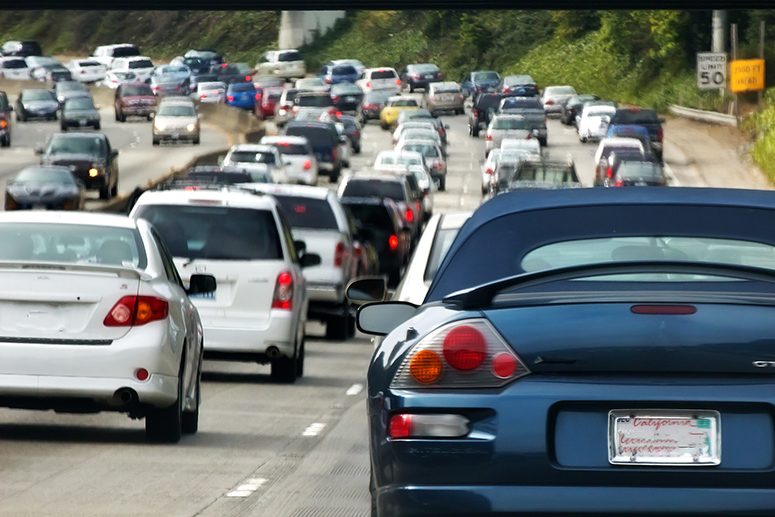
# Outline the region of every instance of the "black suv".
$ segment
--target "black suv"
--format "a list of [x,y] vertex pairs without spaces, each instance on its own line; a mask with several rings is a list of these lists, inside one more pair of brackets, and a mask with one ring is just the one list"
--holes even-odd
[[503,95],[498,93],[481,93],[476,96],[469,112],[468,119],[469,135],[473,137],[478,137],[481,129],[488,126],[491,117],[499,108]]
[[663,138],[664,134],[662,125],[663,121],[653,109],[635,108],[619,108],[613,115],[609,124],[609,134],[614,127],[627,125],[640,126],[648,130],[651,142],[651,148],[658,158],[662,159],[663,149]]
[[342,138],[347,139],[344,135],[340,137],[335,125],[328,122],[304,121],[291,121],[286,125],[285,134],[289,136],[301,136],[307,139],[317,159],[320,173],[328,175],[331,183],[337,182],[343,165],[340,149]]
[[36,147],[36,153],[42,155],[41,164],[48,165],[61,165],[68,166],[76,178],[83,182],[87,189],[99,189],[100,199],[110,199],[118,194],[119,171],[118,166],[118,150],[113,149],[106,135],[102,133],[86,132],[73,132],[71,133],[57,133],[51,136],[46,147]]
[[411,249],[411,230],[404,222],[397,204],[391,198],[369,197],[344,197],[339,200],[356,222],[358,241],[371,243],[374,247],[379,258],[379,274],[386,275],[388,279],[388,285],[392,287],[397,286],[401,279],[402,270],[408,260]]

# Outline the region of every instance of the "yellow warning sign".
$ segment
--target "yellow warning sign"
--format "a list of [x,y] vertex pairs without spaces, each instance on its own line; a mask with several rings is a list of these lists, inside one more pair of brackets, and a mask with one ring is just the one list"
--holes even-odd
[[730,90],[734,93],[749,91],[760,91],[765,89],[765,60],[761,59],[749,59],[747,60],[733,60],[730,65]]

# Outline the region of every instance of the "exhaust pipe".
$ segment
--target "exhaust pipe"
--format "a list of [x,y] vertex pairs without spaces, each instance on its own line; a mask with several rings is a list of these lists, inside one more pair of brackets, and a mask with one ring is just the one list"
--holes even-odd
[[118,389],[113,396],[123,404],[127,406],[133,406],[137,404],[138,400],[137,393],[132,389],[127,387]]
[[268,348],[266,352],[267,356],[271,359],[275,359],[279,358],[281,354],[279,350],[276,346],[272,346]]

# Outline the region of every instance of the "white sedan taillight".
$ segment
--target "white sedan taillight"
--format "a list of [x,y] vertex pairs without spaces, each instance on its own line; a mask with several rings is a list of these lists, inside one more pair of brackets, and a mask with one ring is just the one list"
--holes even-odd
[[441,327],[419,341],[406,356],[391,383],[391,389],[444,388],[490,388],[503,386],[531,372],[486,319],[469,319],[454,322]]

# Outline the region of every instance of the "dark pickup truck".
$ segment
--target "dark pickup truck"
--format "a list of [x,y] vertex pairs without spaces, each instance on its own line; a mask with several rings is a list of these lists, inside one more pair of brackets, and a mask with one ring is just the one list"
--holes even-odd
[[658,117],[656,113],[653,109],[634,108],[618,108],[614,114],[609,124],[609,133],[615,126],[626,125],[635,125],[644,127],[648,130],[651,142],[651,149],[657,157],[661,160],[663,151],[663,138],[664,136],[662,124],[664,120]]
[[506,97],[501,100],[499,107],[499,112],[505,114],[513,114],[523,116],[528,122],[529,129],[532,130],[542,146],[546,146],[548,141],[547,134],[546,114],[539,98],[529,97]]
[[36,147],[36,153],[42,155],[40,164],[49,165],[61,165],[69,167],[74,177],[81,181],[87,189],[99,189],[100,199],[110,199],[118,194],[119,171],[118,164],[118,151],[112,148],[106,134],[92,132],[73,132],[69,133],[57,133],[51,136],[46,147]]
[[503,95],[498,93],[481,93],[475,97],[468,118],[469,135],[473,137],[478,137],[481,129],[487,127],[493,114],[497,112]]

